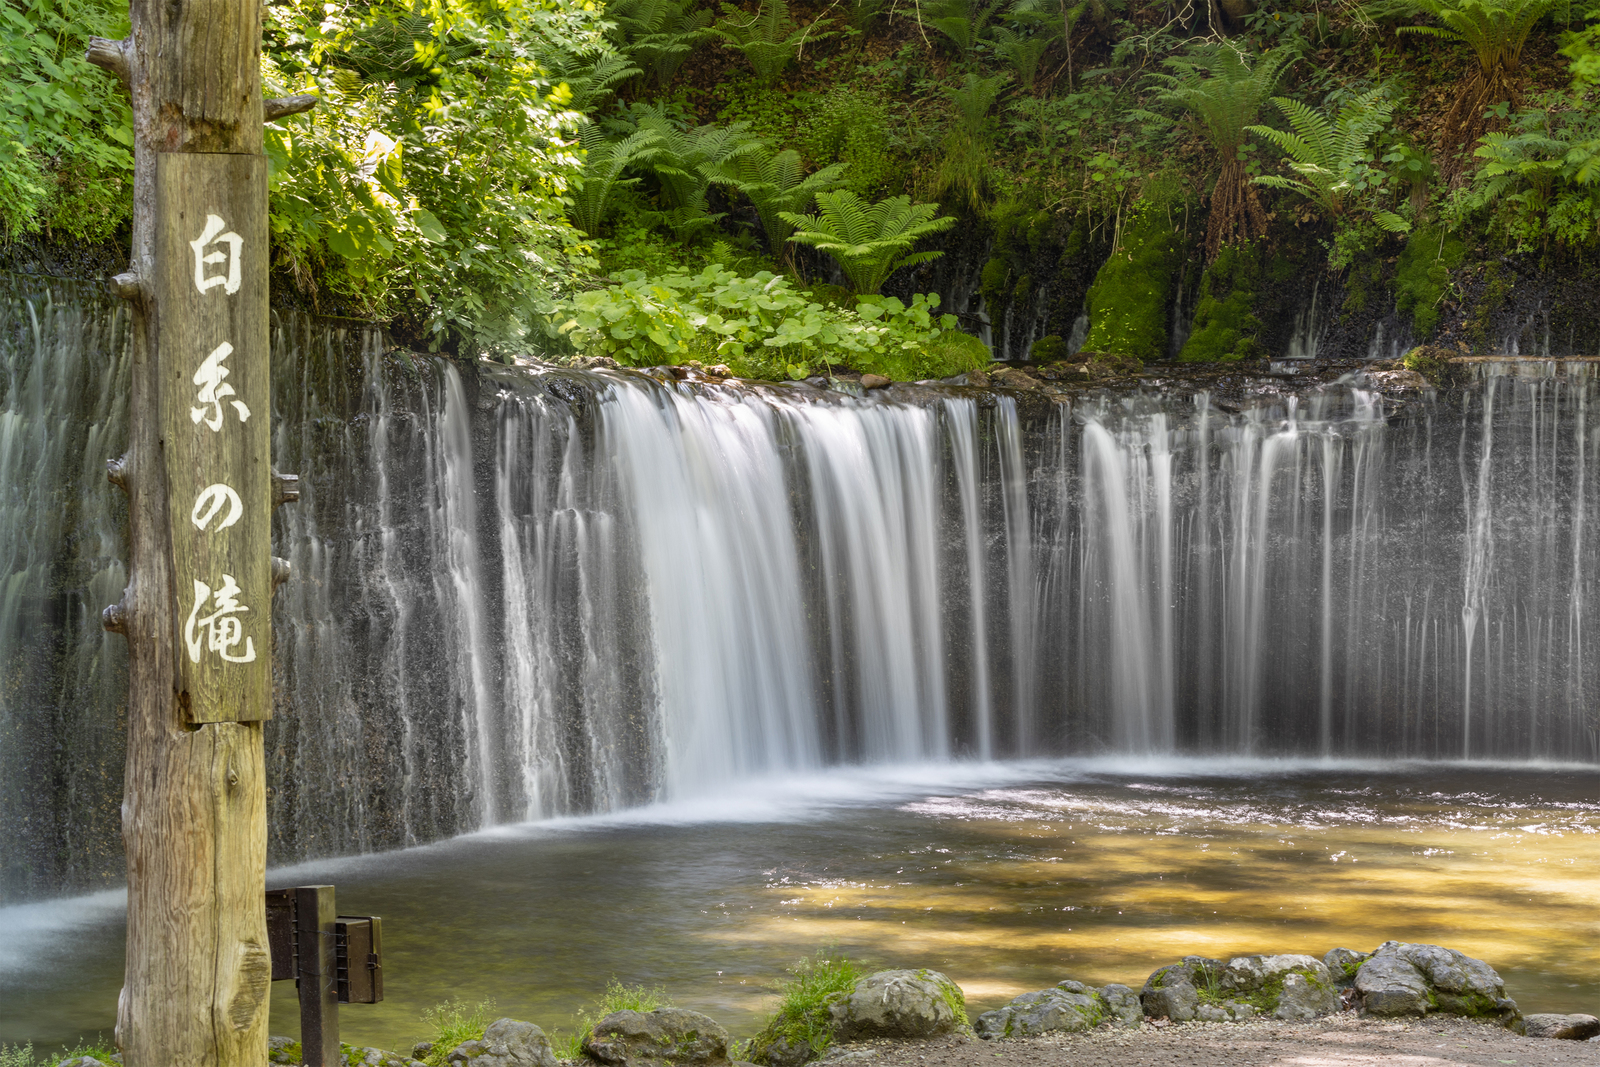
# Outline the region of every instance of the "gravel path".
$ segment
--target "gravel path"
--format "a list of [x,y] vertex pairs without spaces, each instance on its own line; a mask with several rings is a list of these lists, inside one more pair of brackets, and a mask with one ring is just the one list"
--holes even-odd
[[1197,1023],[1175,1024],[1160,1028],[1147,1024],[1137,1031],[1101,1031],[994,1042],[963,1038],[918,1042],[871,1042],[835,1047],[821,1062],[824,1067],[1082,1067],[1360,1067],[1376,1063],[1413,1067],[1600,1067],[1600,1043],[1524,1038],[1497,1026],[1456,1018],[1434,1018],[1403,1023],[1360,1018],[1347,1013],[1312,1022]]

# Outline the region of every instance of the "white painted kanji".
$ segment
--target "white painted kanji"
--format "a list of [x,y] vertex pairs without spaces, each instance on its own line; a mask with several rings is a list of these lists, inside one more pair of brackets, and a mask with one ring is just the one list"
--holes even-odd
[[[191,408],[191,421],[197,424],[203,423],[213,431],[220,431],[223,421],[223,401],[228,397],[236,395],[236,390],[224,381],[231,373],[222,363],[233,351],[231,343],[223,342],[203,361],[192,380],[194,384],[201,387],[196,399],[200,406]],[[236,410],[241,423],[247,421],[251,414],[249,409],[243,402],[235,400],[228,403]]]
[[[243,240],[238,233],[232,231],[222,232],[227,224],[216,214],[208,214],[205,226],[198,238],[189,242],[194,254],[194,283],[201,294],[221,285],[227,295],[235,294],[241,288],[241,271],[240,262]],[[226,263],[226,269],[220,273],[214,273],[207,268]],[[219,244],[227,245],[227,251],[220,248],[207,252],[208,247]]]
[[[218,654],[224,661],[232,663],[251,663],[256,657],[253,640],[243,634],[243,624],[239,616],[249,612],[249,608],[238,601],[240,589],[231,575],[224,573],[222,586],[214,591],[206,582],[194,579],[194,604],[185,627],[184,638],[191,661],[199,664],[203,652]],[[213,610],[209,614],[201,615],[209,599]],[[243,654],[234,652],[242,642],[244,647]]]
[[218,531],[236,524],[243,515],[243,505],[238,493],[227,484],[218,483],[207,487],[198,496],[191,513],[191,521],[197,529],[206,530],[211,521],[226,507],[226,512],[216,527]]

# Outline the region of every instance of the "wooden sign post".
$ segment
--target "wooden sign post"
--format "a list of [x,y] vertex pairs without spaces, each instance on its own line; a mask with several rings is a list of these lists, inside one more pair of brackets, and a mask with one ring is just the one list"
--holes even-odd
[[267,187],[261,123],[311,107],[313,96],[263,102],[259,78],[261,0],[131,0],[129,38],[91,41],[88,59],[118,77],[132,97],[135,169],[131,265],[112,285],[132,309],[128,453],[109,464],[109,477],[129,494],[129,583],[120,603],[105,610],[105,625],[129,640],[129,724],[122,823],[128,870],[127,962],[115,1029],[126,1067],[264,1067],[271,966],[264,907],[266,836],[262,722],[271,715],[270,593],[288,566],[270,558],[270,508],[296,495],[271,473],[267,266]]

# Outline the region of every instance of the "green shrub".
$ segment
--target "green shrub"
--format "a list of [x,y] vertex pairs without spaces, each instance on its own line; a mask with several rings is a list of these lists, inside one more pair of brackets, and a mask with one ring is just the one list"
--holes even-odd
[[495,1006],[493,1001],[483,1001],[468,1009],[465,1002],[458,999],[444,1002],[424,1012],[424,1023],[433,1031],[428,1039],[433,1047],[423,1062],[430,1067],[445,1067],[447,1054],[463,1042],[481,1039],[493,1016]]
[[672,1005],[663,988],[625,985],[613,977],[608,983],[605,991],[592,1008],[576,1014],[574,1032],[558,1048],[560,1058],[570,1060],[583,1060],[583,1044],[599,1021],[614,1012],[626,1010],[647,1012]]
[[764,271],[746,278],[714,264],[696,276],[680,275],[648,276],[642,271],[622,271],[607,288],[581,293],[560,304],[552,321],[553,332],[587,355],[607,355],[629,365],[681,364],[693,359],[725,363],[739,376],[765,379],[804,378],[842,364],[900,379],[945,376],[988,362],[985,349],[981,362],[970,342],[944,336],[956,332],[954,316],[934,316],[939,296],[917,294],[909,305],[893,297],[858,297],[853,308],[820,302],[793,287],[787,278]]
[[752,1041],[749,1054],[754,1063],[767,1063],[767,1051],[780,1040],[792,1046],[805,1042],[819,1055],[831,1042],[829,1007],[838,998],[852,991],[864,972],[848,958],[823,951],[813,957],[800,960],[790,970],[791,978],[779,987],[781,999],[777,1010]]
[[1395,280],[1396,310],[1399,315],[1411,314],[1414,336],[1419,340],[1428,340],[1437,330],[1442,302],[1450,281],[1450,272],[1460,264],[1464,256],[1465,244],[1438,226],[1416,231],[1409,239],[1399,258]]
[[1097,274],[1085,300],[1091,324],[1083,346],[1086,351],[1131,356],[1141,360],[1163,359],[1168,353],[1168,308],[1174,275],[1182,264],[1183,240],[1174,227],[1165,207],[1147,199],[1138,205],[1132,218],[1125,223],[1119,244]]

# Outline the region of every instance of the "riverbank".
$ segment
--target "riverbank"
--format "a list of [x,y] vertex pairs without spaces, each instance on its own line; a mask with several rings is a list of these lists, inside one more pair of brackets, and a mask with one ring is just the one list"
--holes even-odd
[[1446,1016],[1399,1022],[1345,1012],[1308,1022],[1266,1020],[1243,1023],[1192,1022],[1159,1026],[1148,1022],[1136,1029],[1108,1029],[1079,1034],[1056,1033],[1001,1042],[958,1036],[922,1042],[882,1041],[836,1046],[818,1063],[832,1067],[1107,1067],[1358,1067],[1371,1063],[1403,1064],[1407,1067],[1549,1067],[1572,1064],[1600,1064],[1600,1041],[1566,1041],[1524,1037],[1492,1023]]

